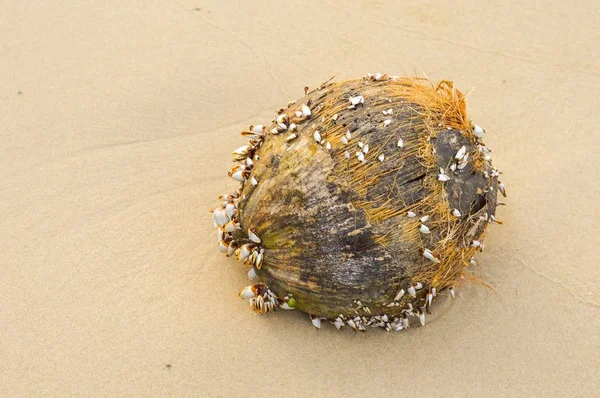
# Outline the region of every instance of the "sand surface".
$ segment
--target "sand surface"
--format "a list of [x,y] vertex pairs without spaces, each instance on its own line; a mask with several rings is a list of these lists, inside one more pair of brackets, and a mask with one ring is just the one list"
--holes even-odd
[[[470,396],[591,396],[598,393],[600,360],[599,180],[597,168],[599,145],[600,39],[597,25],[600,15],[596,1],[552,2],[462,0],[457,2],[305,1],[283,6],[284,2],[179,0],[175,1],[32,2],[4,1],[0,3],[0,396],[381,396],[419,395]],[[372,72],[411,75],[420,67],[432,79],[452,78],[462,90],[475,89],[469,96],[469,116],[487,130],[486,142],[494,151],[494,164],[503,171],[509,197],[497,214],[506,224],[491,228],[480,263],[493,291],[466,284],[430,324],[401,333],[337,331],[332,327],[315,330],[304,314],[288,312],[259,317],[236,294],[247,283],[246,268],[217,253],[209,208],[217,205],[216,197],[236,186],[225,174],[231,168],[230,151],[245,142],[238,132],[249,125],[270,121],[273,111],[336,73],[339,80]]]

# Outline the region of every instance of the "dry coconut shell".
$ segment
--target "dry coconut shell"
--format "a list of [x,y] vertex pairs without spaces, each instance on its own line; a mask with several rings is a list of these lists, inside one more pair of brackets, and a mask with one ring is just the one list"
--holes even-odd
[[390,77],[379,74],[358,79],[325,83],[276,113],[275,120],[268,126],[252,126],[241,134],[250,138],[248,144],[233,152],[237,164],[229,174],[241,184],[236,192],[221,197],[222,204],[213,214],[221,251],[252,267],[248,274],[256,283],[242,290],[240,297],[249,299],[251,307],[262,314],[280,308],[306,311],[317,328],[323,319],[330,320],[338,329],[345,325],[357,330],[378,326],[392,331],[408,328],[410,317],[418,317],[422,325],[436,296],[446,290],[454,297],[454,287],[475,253],[482,250],[486,227],[494,221],[498,191],[505,192],[482,139],[484,131],[467,118],[465,96],[446,80],[434,85],[427,79]]

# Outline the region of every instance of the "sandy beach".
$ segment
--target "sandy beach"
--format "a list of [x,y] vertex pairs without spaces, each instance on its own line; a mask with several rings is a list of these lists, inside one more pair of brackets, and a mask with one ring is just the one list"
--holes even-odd
[[[0,349],[0,395],[5,397],[52,396],[402,396],[595,396],[600,388],[600,247],[600,184],[594,168],[599,159],[600,69],[599,11],[596,1],[553,2],[384,2],[380,1],[224,2],[213,0],[69,2],[53,0],[38,3],[6,1],[0,5]],[[393,333],[374,330],[362,334],[327,326],[316,330],[303,312],[283,311],[259,317],[236,294],[247,284],[246,267],[218,253],[209,209],[217,206],[217,196],[237,186],[226,174],[232,168],[231,151],[246,141],[238,133],[252,124],[269,123],[275,110],[334,75],[337,80],[362,76],[369,72],[453,80],[468,96],[468,116],[486,129],[486,142],[507,186],[508,199],[497,215],[505,224],[493,226],[486,237],[486,250],[479,256],[480,272],[492,289],[464,282],[453,301],[443,300],[426,326]]]

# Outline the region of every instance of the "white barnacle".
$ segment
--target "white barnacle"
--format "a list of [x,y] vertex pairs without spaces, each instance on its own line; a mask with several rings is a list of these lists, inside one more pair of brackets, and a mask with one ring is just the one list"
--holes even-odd
[[263,262],[264,253],[264,249],[260,249],[253,262],[253,264],[257,269],[261,269]]
[[485,132],[483,128],[482,129],[479,125],[475,125],[473,129],[473,134],[478,138],[483,138]]
[[379,155],[378,158],[379,161],[382,162],[385,160],[385,156],[383,153]]
[[341,140],[344,145],[347,145],[348,143],[348,139],[344,136],[342,136]]
[[332,118],[333,121],[337,121],[338,115],[337,113],[333,115]]
[[505,197],[507,196],[506,193],[506,189],[504,183],[498,181],[498,188],[502,195]]
[[281,123],[277,125],[279,130],[283,131],[287,130],[288,127],[287,126],[285,123]]
[[409,286],[408,291],[409,295],[413,297],[414,298],[416,298],[416,291],[414,287],[414,286],[410,285],[412,286]]
[[321,143],[321,135],[319,130],[316,130],[313,135],[314,140],[318,143]]
[[465,168],[468,163],[468,153],[460,162],[457,167],[458,170],[461,170]]
[[363,151],[365,154],[369,152],[369,145],[367,144],[368,145],[364,145],[363,150]]
[[223,226],[229,222],[229,218],[225,210],[215,210],[213,213],[213,217],[215,226]]
[[449,290],[451,298],[454,299],[455,297],[455,292],[453,287],[450,287]]
[[358,145],[361,149],[362,148],[364,147],[364,143],[360,141],[359,140]]
[[310,316],[310,317],[312,324],[315,328],[320,329],[321,327],[321,320],[319,317],[315,317],[311,315]]
[[270,132],[272,135],[276,135],[280,134],[281,131],[277,128],[273,128]]
[[327,150],[331,150],[332,147],[330,142],[326,142],[326,145],[325,146]]
[[344,153],[346,158],[349,159],[350,157],[351,156],[349,151],[345,151],[345,153]]
[[373,74],[369,73],[368,72],[366,78],[372,81],[377,81],[384,80],[387,76],[386,74],[378,73]]
[[357,330],[358,329],[354,321],[352,320],[354,319],[349,319],[347,322],[347,324],[355,330]]
[[297,135],[294,133],[291,134],[287,137],[286,137],[285,141],[288,142],[289,142],[297,138]]
[[288,303],[286,302],[285,302],[281,304],[280,307],[281,308],[285,310],[292,310],[296,309],[294,307],[290,307]]
[[257,126],[253,126],[251,129],[253,132],[258,134],[262,133],[265,129],[266,128],[262,125],[255,125]]
[[427,303],[430,308],[432,304],[433,297],[431,293],[427,293],[426,298]]
[[279,115],[278,116],[276,120],[277,124],[283,124],[287,122],[288,118],[287,114],[284,113]]
[[352,135],[351,134],[350,130],[346,130],[348,131],[346,132],[345,136],[348,141],[351,140]]
[[239,223],[237,220],[232,220],[225,224],[225,225],[223,228],[225,232],[229,233],[233,233],[234,232],[238,229],[240,228]]
[[471,248],[472,247],[476,248],[481,246],[481,242],[477,240],[473,240],[471,244]]
[[425,326],[425,311],[420,311],[419,314],[419,319],[422,326]]
[[254,186],[256,186],[258,183],[257,179],[255,177],[251,177],[251,184]]
[[310,108],[305,104],[303,104],[302,107],[302,115],[306,117],[310,117],[312,114]]
[[417,290],[421,290],[423,288],[423,284],[421,282],[417,282],[415,285],[415,289]]
[[458,209],[455,208],[452,213],[453,215],[454,216],[458,218],[459,216],[460,218],[462,214],[461,213]]
[[424,223],[430,220],[430,216],[428,215],[426,215],[420,218],[421,223]]
[[245,174],[244,176],[245,168],[241,167],[235,167],[229,174],[229,176],[236,181],[243,182],[245,179]]
[[334,325],[338,330],[342,328],[344,325],[345,324],[343,320],[340,316],[338,316],[333,323]]
[[254,268],[251,268],[248,272],[248,278],[249,280],[253,280],[257,278],[257,276],[256,272]]
[[256,288],[253,286],[246,286],[245,288],[240,291],[239,296],[240,298],[247,299],[254,298],[256,294]]
[[427,225],[421,224],[419,230],[419,231],[424,234],[428,234],[430,233],[430,229],[426,226]]
[[366,162],[364,154],[361,152],[357,152],[357,157],[360,162],[364,163]]
[[228,248],[228,244],[223,240],[222,239],[219,243],[218,248],[219,246],[219,251],[222,253],[226,253]]
[[229,218],[232,218],[236,210],[236,207],[234,203],[233,202],[229,202],[226,206],[226,212]]
[[225,232],[223,227],[219,226],[217,229],[218,237],[218,242],[221,242],[224,238],[224,236]]
[[412,218],[416,217],[416,213],[412,212],[413,211],[409,211],[407,212],[407,216],[408,218]]
[[433,297],[436,297],[436,293],[437,291],[435,287],[432,287],[431,289],[431,293]]
[[384,126],[389,126],[391,124],[392,120],[390,119],[385,119],[383,123],[384,123]]
[[253,252],[252,250],[250,257],[243,263],[248,264],[253,266],[257,263],[256,262],[259,252],[255,250]]
[[397,142],[397,147],[399,148],[403,148],[404,144],[403,139],[401,138],[399,138]]
[[405,318],[402,318],[402,325],[404,329],[407,329],[409,326],[409,319],[407,317],[403,317]]
[[252,252],[253,245],[249,244],[245,244],[239,249],[238,256],[238,261],[240,261],[244,260],[249,257]]
[[237,248],[237,241],[233,240],[229,243],[228,250],[226,256],[228,257],[234,254]]
[[364,97],[360,95],[358,96],[348,98],[352,106],[356,106],[359,104],[364,104]]
[[232,152],[232,154],[240,156],[244,156],[248,154],[251,147],[250,145],[243,145]]
[[299,118],[303,116],[303,115],[302,111],[298,110],[296,111],[295,112],[295,116]]
[[405,293],[405,291],[404,289],[400,289],[397,293],[395,297],[394,296],[394,301],[397,301],[401,299]]
[[253,229],[248,228],[248,236],[250,240],[256,243],[261,243],[261,241],[257,234],[252,230]]
[[441,261],[433,255],[433,253],[428,249],[424,249],[423,254],[424,257],[434,262],[435,263],[440,263]]
[[452,172],[456,171],[457,167],[457,164],[456,163],[452,163],[450,166],[451,171],[454,171]]
[[361,319],[360,317],[356,317],[355,316],[354,321],[359,331],[366,331],[366,329],[364,323],[366,319],[366,318]]
[[298,126],[294,123],[291,123],[289,126],[289,131],[291,132],[296,131],[297,127]]
[[462,146],[456,154],[455,157],[455,159],[460,160],[463,158],[466,152],[466,146]]
[[440,181],[445,182],[450,180],[450,177],[448,175],[444,174],[439,174],[438,179]]

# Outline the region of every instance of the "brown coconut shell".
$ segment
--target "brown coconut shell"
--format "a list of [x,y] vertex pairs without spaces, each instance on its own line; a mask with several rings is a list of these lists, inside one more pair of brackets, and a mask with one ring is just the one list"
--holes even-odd
[[[403,319],[410,315],[424,315],[436,295],[456,285],[463,271],[475,253],[482,248],[486,227],[495,220],[498,181],[485,147],[466,114],[465,96],[446,80],[434,85],[426,79],[379,76],[324,84],[279,112],[273,124],[254,135],[246,154],[236,155],[243,171],[240,189],[223,202],[234,202],[236,209],[231,218],[237,225],[233,232],[220,232],[227,244],[236,248],[238,257],[243,244],[252,254],[244,260],[252,266],[260,282],[254,290],[259,299],[251,298],[251,304],[262,313],[272,310],[278,305],[296,308],[317,317],[347,323],[356,328],[375,322],[389,329],[391,319]],[[260,239],[260,243],[252,242],[248,234],[249,229]],[[456,158],[461,149],[466,157]],[[265,308],[263,301],[275,303]]]

